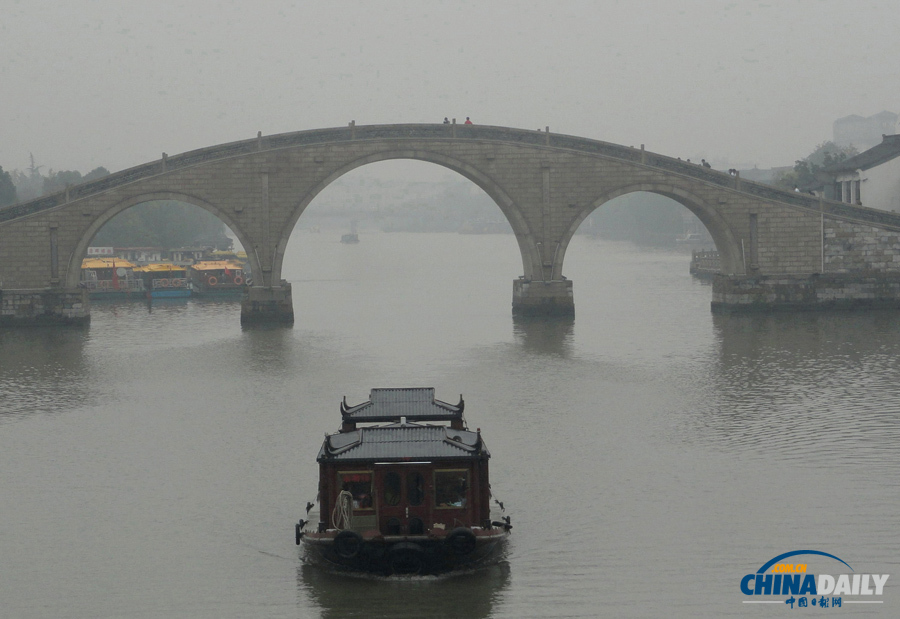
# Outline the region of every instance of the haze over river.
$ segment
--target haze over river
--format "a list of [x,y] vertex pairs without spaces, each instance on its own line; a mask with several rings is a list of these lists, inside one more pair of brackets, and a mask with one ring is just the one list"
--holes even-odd
[[[565,274],[574,281],[576,320],[514,322],[510,311],[512,281],[523,269],[512,235],[361,233],[359,245],[340,245],[339,233],[296,232],[286,257],[285,277],[293,282],[294,328],[241,330],[238,302],[99,303],[95,303],[89,329],[0,330],[0,616],[21,618],[472,617],[761,617],[820,610],[745,604],[739,581],[779,553],[813,548],[842,558],[858,573],[892,574],[879,604],[849,605],[823,612],[900,616],[900,534],[900,312],[715,316],[710,313],[711,287],[689,277],[689,255],[576,236],[567,254]],[[437,398],[455,403],[462,392],[470,428],[480,427],[491,454],[492,485],[515,525],[504,564],[457,577],[371,580],[327,574],[302,562],[292,527],[317,491],[316,455],[324,433],[337,430],[341,397],[353,404],[367,400],[370,387],[434,386]],[[817,572],[843,574],[833,560]]]

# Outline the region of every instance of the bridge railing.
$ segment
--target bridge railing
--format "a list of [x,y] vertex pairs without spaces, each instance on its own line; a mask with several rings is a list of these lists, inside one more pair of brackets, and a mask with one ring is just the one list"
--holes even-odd
[[842,219],[900,229],[900,215],[894,213],[832,201],[821,200],[817,197],[779,189],[768,185],[742,179],[697,164],[635,148],[576,136],[495,126],[455,124],[409,124],[357,126],[353,122],[347,127],[319,129],[273,135],[223,144],[187,152],[134,167],[39,198],[0,208],[0,223],[62,206],[71,201],[98,194],[129,183],[168,172],[232,157],[299,146],[360,140],[395,139],[466,139],[523,144],[540,147],[560,148],[609,157],[649,166],[692,178],[717,186],[753,195],[759,198],[824,213]]

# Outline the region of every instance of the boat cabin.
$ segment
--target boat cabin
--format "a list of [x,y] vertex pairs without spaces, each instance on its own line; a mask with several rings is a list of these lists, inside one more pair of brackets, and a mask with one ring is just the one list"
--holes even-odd
[[[376,531],[385,536],[415,536],[436,529],[449,531],[459,526],[490,528],[490,492],[488,474],[489,453],[479,431],[468,431],[463,415],[464,400],[455,405],[434,399],[434,388],[371,389],[369,401],[349,407],[345,398],[341,405],[342,425],[339,432],[326,436],[317,458],[319,465],[320,530],[335,528],[353,530],[360,534]],[[339,501],[341,493],[350,493],[351,501]],[[351,506],[350,513],[344,513],[348,502]]]
[[245,282],[243,275],[243,265],[237,261],[229,260],[218,260],[214,261],[199,261],[190,266],[189,271],[191,283],[199,293],[215,292],[240,292]]

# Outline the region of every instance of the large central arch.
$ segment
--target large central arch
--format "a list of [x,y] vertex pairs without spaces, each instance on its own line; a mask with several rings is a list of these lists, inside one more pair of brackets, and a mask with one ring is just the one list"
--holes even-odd
[[282,270],[284,254],[289,239],[299,219],[310,203],[328,186],[342,176],[353,170],[371,164],[391,160],[413,160],[435,164],[456,172],[472,182],[484,191],[498,206],[513,228],[522,255],[523,269],[527,277],[532,278],[531,267],[538,256],[533,254],[534,244],[529,242],[533,236],[528,222],[503,188],[480,170],[461,160],[438,152],[390,148],[384,151],[374,153],[352,160],[335,170],[300,198],[292,210],[292,215],[287,221],[278,244],[276,266],[278,273]]

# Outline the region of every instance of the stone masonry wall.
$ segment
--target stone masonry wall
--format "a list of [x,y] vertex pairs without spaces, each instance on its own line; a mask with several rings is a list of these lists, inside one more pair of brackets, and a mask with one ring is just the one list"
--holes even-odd
[[90,317],[90,302],[87,290],[79,289],[77,290],[0,290],[0,326],[27,326],[49,324],[68,324],[77,325],[89,323]]
[[849,222],[826,219],[824,234],[824,260],[826,273],[854,273],[871,271],[884,272],[900,272],[900,233]]

